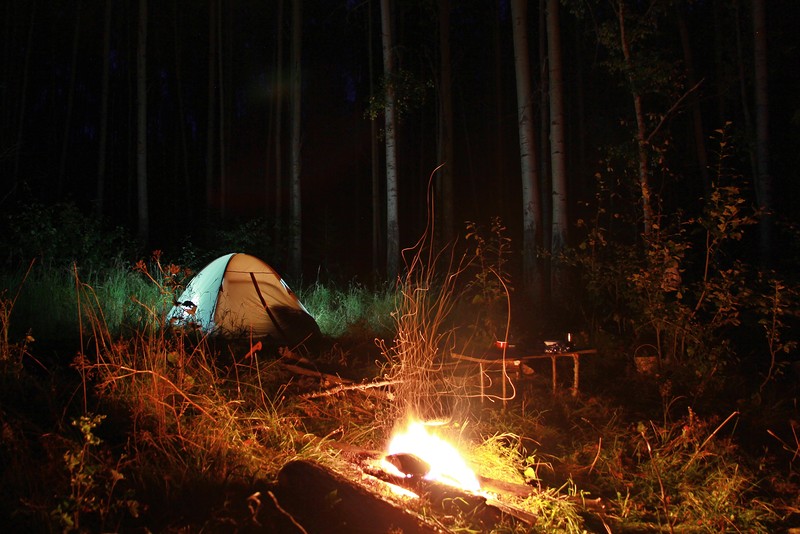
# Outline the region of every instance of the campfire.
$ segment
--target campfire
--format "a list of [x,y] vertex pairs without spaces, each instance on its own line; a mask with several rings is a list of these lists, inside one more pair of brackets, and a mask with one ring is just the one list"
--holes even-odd
[[456,487],[467,491],[476,492],[480,491],[480,483],[455,446],[436,434],[431,430],[442,424],[437,422],[426,422],[410,420],[404,430],[395,434],[388,446],[387,453],[381,465],[387,471],[406,478],[419,477]]

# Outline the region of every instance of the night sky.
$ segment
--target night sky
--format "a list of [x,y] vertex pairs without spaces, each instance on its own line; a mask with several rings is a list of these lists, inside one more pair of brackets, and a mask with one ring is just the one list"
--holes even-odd
[[[0,158],[0,210],[9,211],[29,202],[73,201],[89,214],[95,206],[100,131],[104,1],[98,0],[8,0],[1,9]],[[379,88],[381,64],[379,1],[307,0],[303,1],[302,158],[304,263],[312,272],[321,266],[346,276],[371,267],[371,129],[367,116],[371,80]],[[150,249],[178,250],[190,234],[197,241],[210,220],[217,221],[218,198],[206,199],[209,9],[206,0],[171,0],[148,3],[148,178],[151,224]],[[455,147],[454,162],[456,220],[486,222],[493,214],[503,216],[516,243],[521,241],[519,157],[510,11],[507,1],[453,0],[451,19]],[[291,3],[285,1],[283,33],[284,76],[275,76],[278,0],[232,0],[221,2],[223,93],[226,131],[225,166],[229,188],[224,225],[259,217],[272,221],[275,211],[274,135],[271,131],[276,94],[284,94],[283,169],[289,175],[288,81]],[[568,8],[561,10],[566,92],[568,168],[573,221],[581,216],[582,200],[594,197],[594,176],[608,152],[632,142],[632,104],[623,79],[608,66],[610,54],[597,40],[597,29],[613,17],[606,2],[586,2],[594,11],[579,20]],[[402,245],[413,244],[425,224],[425,186],[437,162],[438,25],[436,3],[431,0],[400,0],[395,8],[397,65],[422,89],[403,116],[399,131],[399,172]],[[745,127],[748,113],[752,116],[752,36],[750,2],[739,2],[744,83],[740,84],[734,12],[726,2],[678,1],[686,15],[696,78],[705,80],[698,93],[706,136],[732,120],[739,169],[749,177],[752,138]],[[112,1],[106,183],[103,218],[112,223],[136,229],[136,0]],[[768,16],[772,168],[781,214],[795,216],[800,148],[799,1],[768,1]],[[663,133],[672,139],[666,157],[671,179],[657,178],[656,189],[668,209],[696,209],[703,192],[692,143],[690,113],[683,108],[671,117]],[[684,60],[674,16],[664,16],[654,38],[636,52],[662,59],[684,74]],[[530,2],[529,21],[534,98],[539,103],[541,88],[539,3]],[[656,116],[669,108],[668,98],[655,94],[644,101]],[[676,76],[674,96],[686,83]],[[372,19],[372,70],[370,66],[370,15]],[[747,114],[740,88],[746,87]],[[633,12],[644,3],[632,1]]]

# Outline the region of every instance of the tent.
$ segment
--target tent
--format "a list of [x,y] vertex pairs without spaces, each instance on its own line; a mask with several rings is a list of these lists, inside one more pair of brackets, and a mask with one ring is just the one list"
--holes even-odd
[[314,319],[276,271],[265,262],[253,256],[240,253],[231,253],[216,259],[201,270],[191,281],[167,315],[167,325],[182,327],[195,327],[205,332],[230,338],[242,338],[249,337],[268,340],[287,345],[295,345],[319,334],[319,327]]

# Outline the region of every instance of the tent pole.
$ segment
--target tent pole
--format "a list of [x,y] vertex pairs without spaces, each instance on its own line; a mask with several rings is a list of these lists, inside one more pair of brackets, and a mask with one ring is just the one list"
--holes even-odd
[[250,272],[250,277],[256,292],[266,312],[278,331],[279,331],[284,340],[288,342],[288,338],[280,325],[276,319],[264,298],[261,292],[259,287],[254,273]]

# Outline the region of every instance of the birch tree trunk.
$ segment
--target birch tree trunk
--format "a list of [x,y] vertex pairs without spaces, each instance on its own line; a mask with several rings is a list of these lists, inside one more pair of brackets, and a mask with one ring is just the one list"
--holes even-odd
[[292,169],[290,195],[291,199],[291,234],[290,257],[291,271],[296,278],[301,276],[301,252],[302,233],[301,200],[301,57],[302,35],[302,0],[293,0],[292,7],[292,44],[291,48],[292,78],[292,100],[291,165]]
[[774,201],[772,180],[769,163],[770,156],[769,149],[769,123],[767,33],[765,8],[766,4],[765,0],[753,0],[754,44],[755,93],[756,127],[756,164],[757,168],[756,185],[756,197],[759,208],[762,212],[759,224],[760,234],[760,259],[763,266],[769,266],[772,250],[772,233]]
[[387,279],[392,281],[396,279],[399,273],[400,248],[399,235],[398,190],[396,168],[396,144],[395,97],[393,79],[393,47],[391,5],[391,0],[381,0],[381,19],[384,77],[386,81],[385,107],[384,111],[385,119],[386,185],[386,226]]
[[642,101],[642,96],[634,79],[634,68],[629,39],[626,30],[626,7],[625,0],[619,0],[617,14],[618,18],[620,42],[634,106],[636,125],[636,139],[638,155],[638,177],[641,194],[643,221],[643,233],[645,237],[650,235],[653,222],[652,198],[648,168],[649,160],[646,125]]
[[537,249],[541,240],[541,227],[542,215],[538,174],[538,165],[533,125],[532,94],[527,29],[527,0],[512,0],[511,5],[517,100],[523,210],[523,269],[524,289],[527,295],[535,301],[541,297],[543,290],[537,259]]
[[[552,207],[551,248],[552,258],[557,258],[567,246],[569,234],[568,219],[568,184],[566,164],[566,157],[563,77],[559,12],[559,0],[547,0],[547,38],[549,73],[550,137],[552,184]],[[564,272],[555,266],[551,266],[551,291],[557,298],[562,296],[565,282]]]
[[146,92],[147,82],[146,70],[147,66],[146,56],[147,46],[147,0],[139,0],[137,52],[137,139],[137,204],[138,238],[143,243],[147,243],[149,236],[149,219],[147,159],[147,96]]

